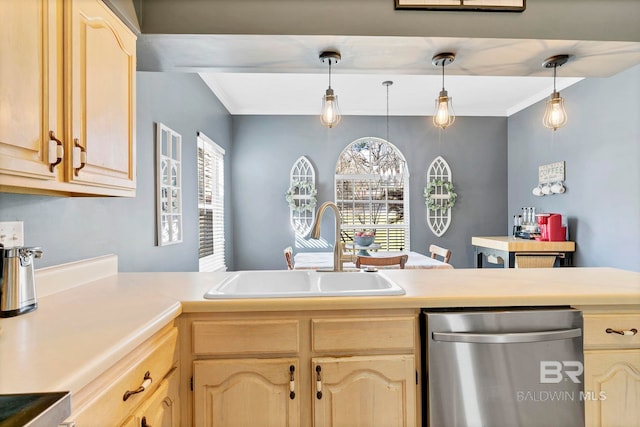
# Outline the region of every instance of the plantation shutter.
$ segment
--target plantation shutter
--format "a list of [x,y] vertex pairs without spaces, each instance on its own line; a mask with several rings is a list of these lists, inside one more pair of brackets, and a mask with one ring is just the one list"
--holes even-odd
[[198,131],[198,182],[199,236],[199,271],[203,272],[210,271],[226,271],[224,227],[224,157],[225,151],[202,133]]

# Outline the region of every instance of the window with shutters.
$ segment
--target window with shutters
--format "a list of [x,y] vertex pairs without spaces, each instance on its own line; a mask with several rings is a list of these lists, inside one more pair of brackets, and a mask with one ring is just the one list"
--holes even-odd
[[200,131],[197,136],[198,152],[198,198],[199,220],[199,271],[226,271],[224,225],[224,157],[225,151]]
[[380,244],[383,251],[393,251],[410,250],[409,231],[409,175],[404,156],[394,145],[381,138],[368,137],[355,140],[343,150],[337,162],[335,176],[335,200],[340,210],[342,218],[342,241],[351,242],[355,232],[360,230],[375,231],[375,243]]

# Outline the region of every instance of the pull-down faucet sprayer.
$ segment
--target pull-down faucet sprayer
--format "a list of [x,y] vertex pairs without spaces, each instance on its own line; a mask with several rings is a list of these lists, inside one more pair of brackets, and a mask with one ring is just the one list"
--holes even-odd
[[338,207],[334,202],[328,201],[322,204],[319,209],[309,237],[315,239],[319,239],[320,235],[321,221],[324,213],[327,208],[331,208],[335,214],[335,243],[333,248],[334,250],[334,266],[332,271],[343,271],[342,250],[340,243],[341,231],[341,215]]

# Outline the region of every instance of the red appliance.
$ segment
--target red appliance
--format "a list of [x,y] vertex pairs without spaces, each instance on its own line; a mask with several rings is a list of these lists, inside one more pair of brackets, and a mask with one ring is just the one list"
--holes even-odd
[[540,231],[540,236],[539,240],[544,241],[566,241],[566,227],[562,226],[562,214],[550,213],[536,215],[537,221]]

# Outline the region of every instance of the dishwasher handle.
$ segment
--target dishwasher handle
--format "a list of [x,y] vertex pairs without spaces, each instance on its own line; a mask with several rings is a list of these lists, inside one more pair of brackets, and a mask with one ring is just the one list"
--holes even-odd
[[575,328],[573,329],[512,333],[479,333],[457,332],[432,332],[432,339],[435,341],[471,343],[492,343],[503,344],[516,343],[539,342],[569,339],[582,336],[582,328]]

